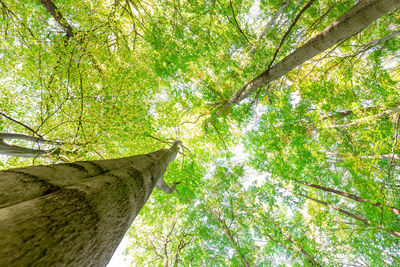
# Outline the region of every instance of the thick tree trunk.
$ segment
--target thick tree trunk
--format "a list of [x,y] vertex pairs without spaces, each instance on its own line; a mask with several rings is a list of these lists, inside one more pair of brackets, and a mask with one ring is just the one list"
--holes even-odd
[[297,49],[281,61],[270,68],[266,70],[236,92],[227,103],[226,107],[237,103],[246,98],[260,87],[269,83],[281,77],[293,69],[298,66],[336,44],[358,33],[368,26],[368,25],[389,12],[400,6],[400,0],[360,0],[359,3],[347,12],[335,22],[313,38]]
[[0,188],[2,189],[0,197],[0,266],[105,266],[136,216],[151,194],[156,184],[162,177],[169,163],[175,158],[178,151],[178,142],[169,149],[164,149],[147,154],[118,159],[91,161],[13,169],[0,172]]

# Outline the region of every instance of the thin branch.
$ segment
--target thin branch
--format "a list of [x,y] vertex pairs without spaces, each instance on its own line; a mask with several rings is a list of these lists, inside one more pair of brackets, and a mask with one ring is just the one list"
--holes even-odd
[[233,5],[231,0],[229,0],[230,2],[230,6],[233,16],[233,18],[235,22],[237,27],[240,32],[244,37],[249,44],[251,45],[251,42],[250,41],[244,33],[240,27],[240,26],[236,18],[236,16],[234,10]]
[[[244,58],[246,59],[247,58],[254,53],[257,48],[259,43],[261,40],[268,32],[277,19],[282,13],[284,9],[288,6],[289,2],[288,0],[285,0],[279,9],[274,15],[268,22],[264,29],[259,35],[257,38],[257,39],[249,51],[245,56]],[[245,62],[242,62],[242,66],[243,64]]]
[[269,64],[267,68],[267,72],[268,72],[275,60],[285,40],[290,33],[292,29],[293,29],[297,22],[305,11],[312,5],[315,0],[310,0],[307,4],[307,5],[303,7],[303,8],[296,17],[288,29],[285,33],[278,46],[274,54],[272,59]]
[[22,126],[38,136],[38,137],[43,138],[43,136],[38,133],[30,127],[23,123],[16,120],[1,112],[0,111],[0,115],[1,115],[10,120]]

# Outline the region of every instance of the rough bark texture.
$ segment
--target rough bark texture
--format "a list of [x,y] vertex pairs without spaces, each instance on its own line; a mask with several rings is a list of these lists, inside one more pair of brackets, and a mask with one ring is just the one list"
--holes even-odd
[[178,142],[169,149],[163,149],[152,153],[125,158],[99,161],[91,161],[14,169],[0,172],[0,185],[1,190],[0,201],[0,266],[105,266],[136,216],[151,194],[156,184],[165,171],[168,165],[176,156],[178,149]]
[[347,12],[337,21],[293,52],[281,61],[265,71],[237,91],[227,103],[226,106],[236,104],[247,97],[261,86],[281,77],[293,69],[298,66],[336,44],[358,33],[368,26],[368,25],[389,12],[400,6],[400,0],[360,0],[357,5]]

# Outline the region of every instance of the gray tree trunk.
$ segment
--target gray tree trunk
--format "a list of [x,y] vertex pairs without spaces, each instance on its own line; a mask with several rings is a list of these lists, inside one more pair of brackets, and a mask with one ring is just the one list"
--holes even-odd
[[37,137],[27,135],[23,134],[13,133],[0,133],[0,153],[7,156],[20,157],[30,158],[43,157],[47,157],[53,155],[59,155],[60,151],[60,148],[48,149],[34,149],[13,145],[8,144],[3,140],[23,140],[35,143],[40,145],[44,144],[59,145],[62,143],[56,141],[48,140]]
[[389,12],[400,6],[400,0],[360,0],[357,5],[347,12],[335,22],[303,45],[298,48],[281,61],[259,75],[236,92],[227,103],[226,107],[237,103],[246,98],[260,87],[269,83],[281,77],[293,69],[298,66],[336,44],[358,33],[368,26],[368,25]]
[[174,160],[178,151],[178,141],[170,149],[162,149],[152,153],[117,159],[90,161],[13,169],[0,172],[0,266],[105,266],[136,216],[151,194],[153,189],[162,177],[169,163]]

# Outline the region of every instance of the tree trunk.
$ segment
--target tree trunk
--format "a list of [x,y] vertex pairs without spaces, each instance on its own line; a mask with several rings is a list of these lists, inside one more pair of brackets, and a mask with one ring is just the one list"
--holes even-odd
[[4,142],[5,139],[14,140],[23,140],[33,142],[39,144],[45,144],[60,145],[61,143],[56,141],[48,140],[38,137],[31,136],[23,134],[11,133],[0,133],[0,153],[7,156],[20,157],[30,158],[43,157],[47,157],[51,155],[57,155],[61,152],[59,148],[50,149],[46,150],[42,149],[32,149],[14,145],[11,145]]
[[[377,159],[383,161],[391,161],[392,159],[392,155],[390,154],[383,154],[378,156],[380,157],[372,156],[357,156],[350,154],[346,154],[327,152],[321,152],[323,153],[327,156],[339,160],[337,161],[341,161],[344,157],[350,157],[364,159],[370,159],[372,160]],[[396,161],[400,160],[399,156],[395,154],[394,156],[393,154],[393,160],[397,160]]]
[[147,154],[118,159],[90,161],[13,169],[0,172],[0,186],[2,190],[0,194],[0,266],[65,266],[105,266],[136,216],[151,194],[156,184],[162,177],[169,163],[177,156],[179,142],[176,142],[170,149],[163,149]]
[[[325,206],[333,209],[339,212],[357,220],[363,222],[366,226],[370,226],[371,224],[371,222],[364,218],[356,214],[350,212],[332,204],[316,199],[300,193],[297,193],[297,194],[315,202]],[[376,225],[377,228],[387,232],[399,238],[400,238],[400,232],[395,231],[390,229],[386,229],[383,227],[379,225]]]
[[74,35],[72,27],[70,26],[61,13],[57,7],[52,1],[48,0],[37,0],[42,3],[42,4],[46,9],[52,16],[55,20],[63,29],[66,33],[66,37],[69,39],[70,38]]
[[355,126],[362,123],[366,123],[378,120],[380,118],[386,116],[392,116],[399,113],[400,111],[400,105],[399,105],[392,108],[386,110],[378,114],[366,117],[359,119],[347,124],[335,125],[330,125],[329,128],[347,128],[353,126]]
[[236,104],[247,97],[252,93],[262,86],[267,84],[281,77],[293,69],[298,66],[336,44],[353,36],[361,31],[374,21],[391,11],[400,6],[400,0],[362,0],[358,2],[359,3],[347,12],[335,22],[313,38],[297,49],[281,61],[270,68],[266,70],[236,92],[229,100],[226,104],[225,108],[231,105]]
[[225,221],[217,216],[214,218],[216,218],[225,234],[228,238],[231,244],[234,248],[236,252],[239,256],[242,262],[245,267],[249,267],[250,265],[247,260],[245,256],[244,256],[238,243],[235,239],[231,232],[231,231],[227,225],[226,225]]
[[276,225],[279,230],[279,231],[288,239],[286,240],[293,244],[298,252],[305,256],[312,266],[321,266],[314,258],[311,254],[306,251],[290,234],[285,231],[278,225]]
[[[363,199],[353,194],[341,191],[327,187],[320,185],[310,183],[306,182],[303,182],[293,179],[296,183],[307,185],[307,186],[318,189],[328,192],[343,196],[344,197],[354,200],[360,203],[369,202],[365,199]],[[388,207],[394,214],[399,215],[400,215],[400,209],[399,209],[395,207]],[[371,206],[378,207],[383,205],[379,202],[375,202],[376,203],[370,205],[373,205]]]

